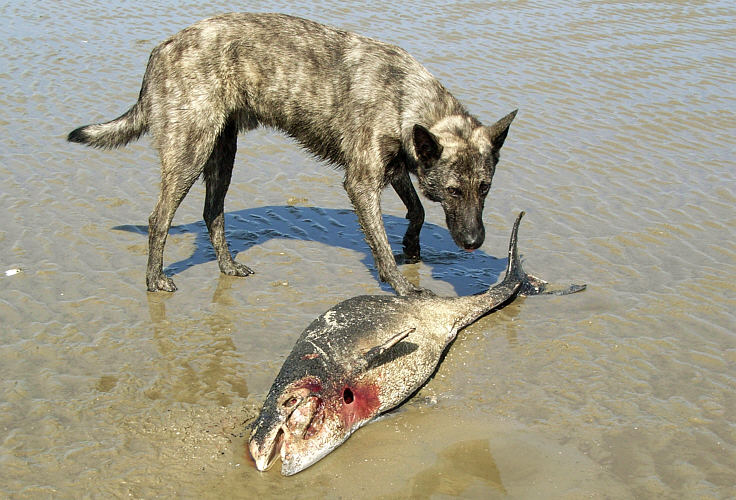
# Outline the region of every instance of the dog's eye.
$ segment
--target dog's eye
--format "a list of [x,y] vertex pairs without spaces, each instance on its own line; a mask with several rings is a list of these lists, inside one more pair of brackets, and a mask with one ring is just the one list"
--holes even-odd
[[483,196],[487,195],[490,189],[490,184],[488,183],[481,183],[479,187],[479,192],[481,196]]
[[447,190],[448,194],[453,197],[459,197],[462,195],[462,191],[459,188],[455,187],[448,187]]

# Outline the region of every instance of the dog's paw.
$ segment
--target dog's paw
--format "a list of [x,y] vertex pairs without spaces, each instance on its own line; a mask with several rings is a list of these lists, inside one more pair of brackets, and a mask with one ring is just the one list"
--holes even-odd
[[148,291],[153,292],[160,291],[173,292],[177,290],[177,288],[172,279],[168,277],[163,274],[161,274],[154,279],[147,280],[147,285]]
[[232,261],[232,262],[224,266],[220,266],[221,272],[226,275],[231,276],[245,277],[256,273],[247,266],[236,261]]
[[390,283],[391,285],[399,296],[420,295],[435,295],[431,290],[414,285],[407,280],[402,276],[403,279]]
[[412,263],[416,263],[421,260],[420,253],[420,247],[419,243],[418,238],[410,239],[405,237],[403,241],[403,262],[408,264]]
[[415,264],[421,261],[420,257],[418,255],[414,256],[411,256],[405,253],[397,253],[393,255],[397,265]]
[[403,263],[408,264],[413,264],[417,263],[421,261],[421,258],[418,252],[414,254],[412,254],[405,252],[403,256]]
[[431,290],[427,288],[419,287],[415,287],[406,295],[412,295],[426,297],[433,297],[437,295]]

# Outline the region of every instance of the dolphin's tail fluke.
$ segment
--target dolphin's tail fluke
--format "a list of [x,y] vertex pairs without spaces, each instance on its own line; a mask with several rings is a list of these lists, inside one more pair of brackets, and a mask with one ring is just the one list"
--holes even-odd
[[564,287],[551,285],[546,281],[532,275],[525,273],[522,267],[517,246],[517,239],[518,229],[521,219],[525,213],[523,211],[518,214],[513,230],[509,246],[509,254],[506,274],[502,283],[508,281],[512,284],[518,282],[522,283],[517,294],[527,296],[545,294],[564,295],[579,292],[586,288],[585,284],[580,285],[574,284]]
[[515,284],[523,282],[526,275],[522,268],[517,244],[518,238],[518,231],[521,220],[526,213],[522,210],[518,215],[514,224],[509,242],[508,257],[508,261],[505,276],[501,283]]
[[456,298],[457,311],[461,311],[460,318],[456,324],[458,330],[474,321],[478,318],[507,303],[517,295],[522,295],[526,296],[542,294],[554,294],[561,295],[573,293],[584,290],[587,285],[572,285],[563,288],[550,286],[546,281],[526,273],[523,269],[518,250],[518,229],[525,212],[521,211],[517,217],[513,227],[509,243],[507,268],[503,280],[490,288],[485,292],[475,295]]
[[485,292],[479,294],[461,297],[457,297],[453,302],[459,317],[456,321],[456,330],[460,329],[512,299],[521,289],[526,276],[522,268],[517,246],[519,224],[524,214],[523,210],[517,217],[513,227],[509,243],[509,254],[506,272],[503,280]]

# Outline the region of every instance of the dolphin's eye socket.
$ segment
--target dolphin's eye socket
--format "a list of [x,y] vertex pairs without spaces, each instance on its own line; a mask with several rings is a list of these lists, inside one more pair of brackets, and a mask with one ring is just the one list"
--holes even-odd
[[453,197],[458,197],[462,196],[462,190],[456,187],[447,187],[446,189],[448,194]]
[[343,399],[345,403],[346,404],[350,404],[354,401],[354,397],[353,393],[350,388],[345,388],[343,392]]
[[298,399],[294,397],[291,397],[283,403],[283,406],[287,408],[289,408],[293,406],[297,403]]
[[483,196],[487,195],[490,189],[490,184],[485,182],[480,184],[479,188],[479,192],[481,196]]

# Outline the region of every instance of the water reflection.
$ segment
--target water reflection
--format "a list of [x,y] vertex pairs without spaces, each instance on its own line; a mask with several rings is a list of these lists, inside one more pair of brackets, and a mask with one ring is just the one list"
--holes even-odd
[[[202,400],[213,400],[220,406],[229,406],[238,398],[247,399],[249,391],[239,357],[239,351],[232,338],[233,326],[232,321],[227,315],[217,314],[208,315],[202,320],[168,321],[166,314],[166,302],[172,295],[147,293],[152,329],[152,337],[159,353],[150,382],[144,393],[150,400],[162,399],[200,404]],[[227,294],[218,286],[213,298]]]
[[457,442],[447,447],[439,453],[436,462],[431,466],[414,475],[408,487],[401,495],[411,498],[424,498],[428,495],[448,495],[454,497],[462,496],[470,488],[479,484],[485,490],[495,490],[503,494],[507,493],[502,481],[500,472],[491,453],[488,439],[481,439]]

